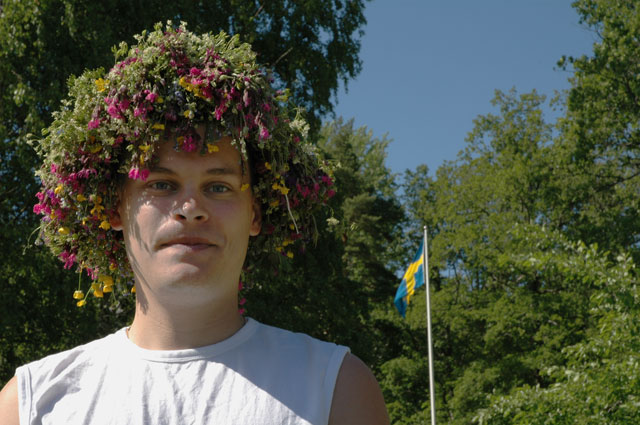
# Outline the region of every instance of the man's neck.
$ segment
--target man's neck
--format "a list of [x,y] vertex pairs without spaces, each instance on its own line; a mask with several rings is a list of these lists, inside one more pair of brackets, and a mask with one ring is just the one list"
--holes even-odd
[[128,331],[128,338],[141,348],[156,350],[171,350],[193,348],[214,344],[228,338],[237,332],[244,324],[246,320],[238,311],[235,303],[228,303],[224,306],[213,306],[193,308],[166,308],[160,305],[148,306],[143,306],[137,300],[135,316],[132,324]]

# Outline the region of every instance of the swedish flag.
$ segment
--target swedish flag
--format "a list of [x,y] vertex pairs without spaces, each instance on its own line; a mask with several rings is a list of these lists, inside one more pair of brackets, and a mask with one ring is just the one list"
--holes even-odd
[[423,256],[424,242],[422,242],[420,247],[413,260],[406,271],[400,284],[397,290],[394,303],[402,316],[405,317],[406,313],[406,308],[415,292],[415,290],[424,284],[423,262],[424,254]]

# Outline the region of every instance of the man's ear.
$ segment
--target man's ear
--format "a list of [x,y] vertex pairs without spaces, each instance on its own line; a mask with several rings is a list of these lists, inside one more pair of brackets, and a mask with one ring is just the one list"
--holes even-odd
[[112,228],[117,231],[121,231],[123,230],[122,219],[120,213],[120,202],[118,201],[113,210],[107,212],[108,218],[109,218],[109,222]]
[[261,207],[260,203],[257,198],[253,197],[252,204],[252,213],[250,229],[250,236],[256,236],[260,234],[262,220]]

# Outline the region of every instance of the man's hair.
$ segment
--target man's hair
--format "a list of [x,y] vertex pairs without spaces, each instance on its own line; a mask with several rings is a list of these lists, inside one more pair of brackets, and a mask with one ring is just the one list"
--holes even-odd
[[[263,230],[249,245],[248,259],[253,264],[270,252],[292,258],[294,242],[307,241],[317,236],[312,214],[334,194],[329,169],[305,139],[308,128],[298,109],[287,103],[287,92],[272,88],[273,80],[269,72],[260,69],[249,45],[223,33],[198,35],[188,31],[184,23],[176,27],[169,21],[166,26],[157,23],[154,30],[136,36],[137,45],[122,43],[116,51],[116,64],[106,73],[101,69],[86,72],[69,80],[69,96],[58,111],[53,113],[54,121],[35,146],[44,163],[38,172],[42,185],[34,211],[43,215],[40,227],[40,238],[65,264],[65,268],[77,267],[78,271],[86,270],[95,281],[90,292],[100,295],[107,286],[133,284],[133,274],[127,258],[121,232],[112,230],[109,220],[117,205],[117,188],[123,177],[145,180],[156,158],[159,143],[169,141],[178,151],[207,153],[217,151],[216,141],[223,136],[230,136],[233,144],[251,166],[252,190],[261,207]],[[250,280],[252,268],[247,268],[245,279]],[[196,129],[204,126],[204,138]]]

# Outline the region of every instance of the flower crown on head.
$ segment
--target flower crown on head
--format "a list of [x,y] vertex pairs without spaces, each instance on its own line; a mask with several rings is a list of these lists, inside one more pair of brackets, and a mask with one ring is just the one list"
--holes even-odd
[[[292,246],[297,240],[307,241],[317,236],[312,213],[333,195],[331,169],[318,158],[312,145],[304,141],[308,127],[297,110],[291,119],[286,92],[273,89],[271,76],[258,68],[251,46],[223,33],[198,35],[188,31],[184,22],[177,28],[169,21],[165,27],[158,23],[153,31],[136,36],[137,44],[131,47],[123,42],[116,51],[116,64],[105,76],[102,70],[87,71],[69,81],[69,97],[53,115],[54,120],[35,147],[44,162],[38,173],[42,186],[34,212],[43,215],[40,227],[40,237],[63,262],[66,269],[77,266],[79,271],[85,270],[93,280],[89,292],[100,298],[116,286],[133,285],[133,275],[125,250],[122,233],[112,229],[109,219],[116,210],[118,188],[124,178],[146,180],[160,142],[170,140],[179,151],[217,152],[216,142],[224,135],[230,136],[233,144],[252,167],[252,190],[262,209],[262,232],[250,242],[244,279],[249,281],[257,263],[270,252],[293,258]],[[84,306],[86,296],[80,287],[73,296]],[[204,137],[196,129],[204,125]]]

